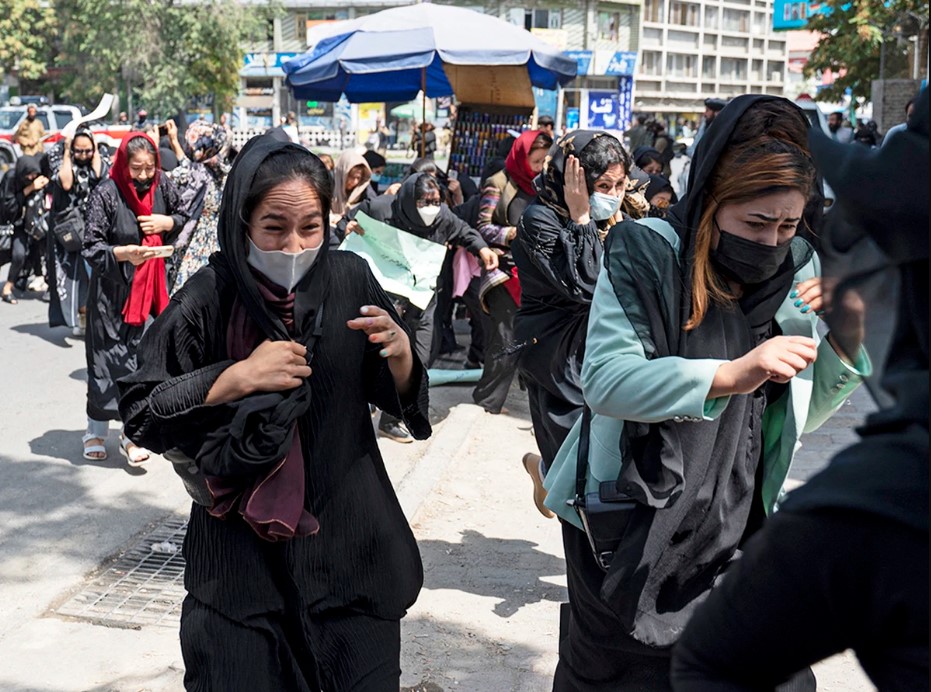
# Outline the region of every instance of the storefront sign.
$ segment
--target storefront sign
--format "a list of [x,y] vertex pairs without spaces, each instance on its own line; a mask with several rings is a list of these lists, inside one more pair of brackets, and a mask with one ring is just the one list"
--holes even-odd
[[558,92],[555,90],[547,90],[536,87],[533,87],[534,98],[538,117],[545,115],[555,118],[557,110],[557,102]]
[[601,91],[588,91],[588,100],[587,129],[619,129],[618,98],[618,93]]
[[631,76],[635,74],[637,53],[633,51],[618,51],[613,54],[603,74],[611,76]]
[[593,58],[593,51],[576,50],[572,51],[565,51],[563,55],[577,61],[577,75],[585,75],[589,74],[592,66]]
[[633,112],[633,94],[634,80],[633,76],[625,75],[618,78],[618,129],[625,130],[630,126]]

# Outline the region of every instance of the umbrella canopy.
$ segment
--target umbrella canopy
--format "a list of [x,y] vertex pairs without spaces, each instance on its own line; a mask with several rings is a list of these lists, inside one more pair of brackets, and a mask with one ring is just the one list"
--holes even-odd
[[[461,86],[471,79],[495,80],[495,73],[486,66],[511,66],[509,79],[513,82],[519,70],[524,82],[545,89],[554,89],[571,81],[577,73],[577,63],[527,31],[494,17],[458,7],[423,3],[390,9],[356,19],[317,26],[309,34],[312,50],[285,63],[283,69],[296,98],[335,101],[342,95],[352,102],[410,101],[423,88],[428,97],[459,95],[462,100]],[[486,65],[485,72],[466,73],[463,68]],[[511,86],[492,87],[504,92]]]
[[422,118],[425,113],[426,118],[431,119],[435,117],[435,113],[432,105],[428,100],[425,109],[421,103],[413,102],[401,105],[390,110],[391,115],[398,118]]

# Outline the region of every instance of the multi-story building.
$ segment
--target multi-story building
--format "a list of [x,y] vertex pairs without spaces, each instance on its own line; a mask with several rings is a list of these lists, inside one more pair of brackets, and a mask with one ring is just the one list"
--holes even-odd
[[671,120],[677,115],[698,116],[703,109],[703,99],[713,96],[727,98],[744,93],[760,93],[783,95],[787,71],[788,55],[786,36],[773,30],[773,0],[643,0],[642,31],[635,91],[635,108],[640,111],[664,114]]

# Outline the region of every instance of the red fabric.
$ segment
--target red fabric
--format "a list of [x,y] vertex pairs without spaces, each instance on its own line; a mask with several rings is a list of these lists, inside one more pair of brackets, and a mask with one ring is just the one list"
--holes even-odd
[[511,296],[518,307],[521,305],[521,288],[517,266],[512,266],[510,274],[511,278],[504,283],[505,288]]
[[[226,518],[232,511],[237,511],[262,540],[275,542],[317,533],[320,527],[317,519],[304,507],[305,467],[299,432],[295,424],[291,445],[287,455],[267,475],[244,481],[234,481],[224,477],[206,476],[206,483],[214,502],[208,513],[218,518]],[[227,336],[227,346],[230,357],[236,360],[245,360],[264,338],[238,298],[233,305]],[[293,334],[295,293],[286,293],[253,269],[253,276],[269,310],[279,318],[289,332]]]
[[148,215],[152,214],[156,189],[160,178],[160,162],[157,148],[153,143],[155,162],[155,172],[152,184],[148,191],[140,198],[133,184],[129,169],[127,149],[130,141],[139,137],[144,137],[151,143],[150,139],[144,133],[132,133],[122,140],[110,171],[110,176],[115,182],[122,196],[130,208],[137,216]]
[[[152,258],[137,266],[133,278],[129,295],[123,308],[122,314],[125,323],[132,326],[142,326],[150,315],[158,315],[167,307],[169,300],[167,289],[165,261],[163,258]],[[145,247],[163,246],[162,234],[150,234],[142,237],[141,245]]]
[[[167,307],[169,300],[167,289],[165,263],[164,258],[153,258],[136,267],[129,295],[122,311],[124,322],[133,326],[142,326],[150,315],[158,315]],[[117,152],[110,174],[126,203],[136,216],[147,216],[152,214],[156,189],[160,178],[159,157],[155,146],[155,172],[152,184],[146,193],[140,197],[133,184],[129,169],[129,156],[127,152],[130,141],[139,137],[148,137],[141,133],[133,133],[123,139]],[[140,244],[147,247],[164,245],[161,233],[142,236]]]
[[539,130],[525,130],[515,141],[505,161],[505,169],[510,179],[522,190],[533,197],[537,194],[532,182],[536,175],[531,169],[529,163],[529,155],[533,141],[543,132]]

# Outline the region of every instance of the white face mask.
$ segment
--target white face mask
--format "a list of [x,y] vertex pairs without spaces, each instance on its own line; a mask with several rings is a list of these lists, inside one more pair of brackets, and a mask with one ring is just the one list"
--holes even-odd
[[595,192],[590,195],[589,204],[590,202],[590,215],[593,220],[598,221],[606,220],[615,214],[618,210],[622,199],[598,192]]
[[265,251],[258,248],[249,237],[249,250],[246,260],[248,264],[274,283],[291,292],[294,288],[306,275],[314,264],[323,245],[322,241],[317,247],[305,249],[297,253],[292,253],[281,251]]
[[437,205],[433,205],[420,208],[417,209],[423,223],[427,226],[431,226],[440,213],[441,207]]

